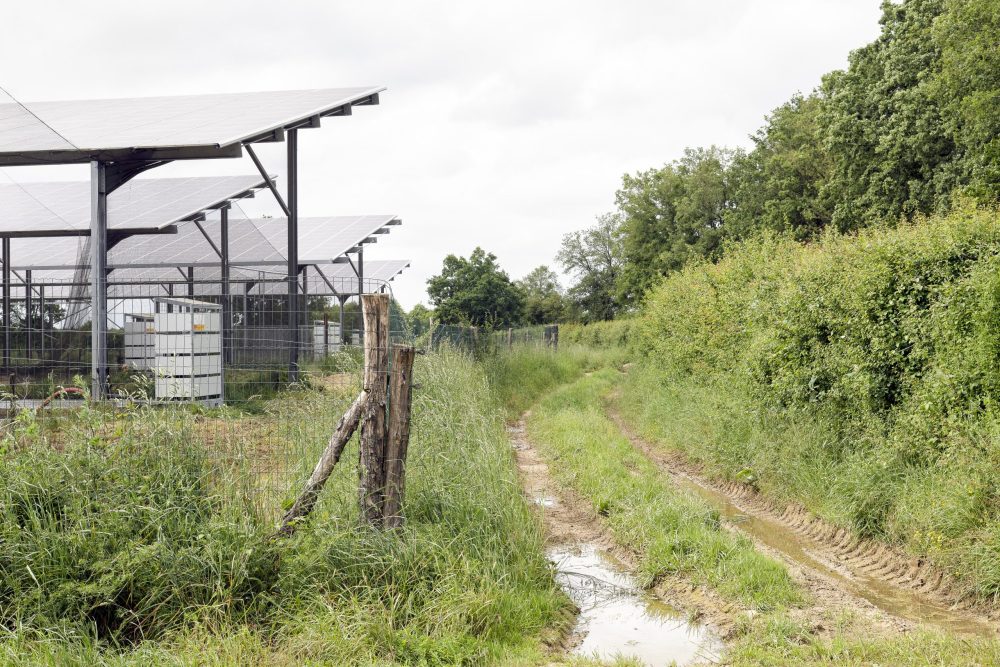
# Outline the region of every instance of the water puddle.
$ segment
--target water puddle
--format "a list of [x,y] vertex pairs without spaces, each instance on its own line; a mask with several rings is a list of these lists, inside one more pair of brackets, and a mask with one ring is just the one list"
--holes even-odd
[[816,553],[814,542],[777,521],[747,514],[734,505],[726,495],[679,476],[676,483],[698,495],[719,511],[721,516],[760,542],[782,553],[790,559],[839,582],[852,594],[895,616],[920,623],[927,623],[957,634],[996,637],[997,631],[991,624],[976,621],[935,603],[916,592],[892,584],[842,563],[832,564]]
[[676,664],[683,665],[695,662],[716,662],[722,649],[722,643],[703,626],[690,623],[681,612],[642,592],[628,574],[606,554],[592,545],[579,545],[575,547],[553,549],[547,555],[557,568],[557,581],[580,609],[576,631],[584,640],[573,650],[576,654],[606,660],[622,657],[632,658],[649,667]]

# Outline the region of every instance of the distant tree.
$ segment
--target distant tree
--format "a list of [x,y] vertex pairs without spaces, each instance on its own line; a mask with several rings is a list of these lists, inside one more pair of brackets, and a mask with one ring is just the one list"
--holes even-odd
[[820,193],[830,177],[831,159],[822,142],[822,128],[819,121],[823,100],[819,95],[802,96],[797,94],[788,102],[774,110],[763,127],[752,138],[754,146],[750,152],[737,152],[727,176],[731,187],[732,205],[724,218],[725,234],[731,238],[745,238],[762,228],[780,232],[788,232],[801,241],[813,237],[830,222],[832,205]]
[[541,324],[559,322],[564,318],[565,314],[564,298],[557,274],[551,270],[545,264],[534,269],[516,283],[522,292],[524,299],[524,321],[528,324]]
[[408,314],[408,322],[414,336],[418,336],[428,331],[430,324],[430,318],[434,316],[434,311],[419,303],[412,308]]
[[496,261],[496,256],[477,247],[467,259],[450,254],[444,260],[442,272],[428,280],[427,292],[441,322],[448,324],[462,324],[480,326],[509,326],[519,323],[522,315],[523,298],[520,291],[511,281],[507,273],[501,270]]
[[611,213],[598,216],[596,224],[590,228],[565,235],[556,260],[578,280],[566,293],[573,309],[573,317],[586,322],[612,319],[622,309],[616,293],[624,262],[624,251],[622,235],[622,219],[620,215]]
[[712,258],[717,256],[721,247],[724,214],[730,203],[727,181],[727,169],[734,153],[730,150],[713,146],[707,149],[687,149],[683,157],[661,168],[624,176],[621,189],[616,193],[616,203],[623,216],[625,266],[618,286],[620,299],[627,303],[637,300],[664,274],[680,268],[691,258]]

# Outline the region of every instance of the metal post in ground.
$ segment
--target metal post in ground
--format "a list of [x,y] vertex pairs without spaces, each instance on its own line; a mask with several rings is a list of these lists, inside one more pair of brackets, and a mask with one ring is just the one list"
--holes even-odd
[[287,260],[289,344],[289,383],[298,381],[299,364],[298,333],[300,318],[298,296],[298,246],[297,163],[297,129],[292,129],[287,132],[287,203],[288,208],[287,229]]
[[107,238],[107,164],[95,160],[91,165],[91,216],[90,239],[91,261],[90,274],[91,290],[91,395],[94,400],[105,399],[107,392]]

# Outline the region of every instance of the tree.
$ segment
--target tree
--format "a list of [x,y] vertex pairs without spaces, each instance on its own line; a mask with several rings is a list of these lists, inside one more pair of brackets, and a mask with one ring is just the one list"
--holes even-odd
[[752,138],[755,147],[748,153],[740,152],[736,154],[729,172],[733,203],[725,218],[726,237],[745,238],[760,229],[791,233],[796,239],[805,240],[813,237],[830,222],[832,205],[820,193],[830,177],[831,159],[821,142],[822,130],[819,119],[823,98],[815,94],[807,97],[796,95],[788,102],[774,110],[763,127]]
[[556,273],[550,270],[548,266],[542,265],[534,269],[517,283],[524,297],[524,321],[529,324],[543,324],[561,321],[565,314],[565,305],[561,287]]
[[564,268],[575,276],[577,281],[569,290],[567,294],[574,308],[576,317],[586,322],[612,319],[621,309],[617,295],[618,285],[624,263],[624,251],[622,233],[622,217],[618,214],[605,214],[598,217],[595,225],[585,230],[573,232],[564,236],[557,258]]
[[410,328],[414,336],[419,336],[429,330],[430,324],[430,320],[434,315],[434,311],[419,303],[412,308],[407,317]]
[[997,47],[997,36],[1000,32],[1000,8],[996,0],[947,0],[944,13],[934,24],[933,34],[941,52],[940,71],[934,82],[934,90],[945,111],[945,123],[952,135],[962,156],[961,173],[966,192],[984,201],[997,201],[1000,197],[1000,89],[1000,51]]
[[616,203],[624,218],[623,222],[625,265],[619,287],[619,300],[630,302],[641,298],[660,276],[680,268],[692,258],[714,258],[719,254],[723,232],[723,217],[730,203],[725,173],[732,158],[732,151],[714,146],[707,149],[687,149],[683,157],[661,168],[624,176],[621,189],[616,193]]
[[506,273],[499,268],[495,255],[477,247],[467,259],[450,254],[445,258],[441,274],[434,276],[427,281],[427,292],[439,318],[442,323],[500,327],[519,323],[523,306],[523,297]]
[[821,89],[825,99],[820,119],[825,145],[831,156],[831,176],[822,195],[834,203],[831,220],[841,230],[852,230],[882,220],[895,220],[945,208],[959,180],[959,157],[936,90],[934,73],[940,68],[940,48],[932,37],[932,25],[942,12],[943,0],[907,0],[903,3],[883,2],[882,32],[874,42],[849,54],[849,69],[825,75]]

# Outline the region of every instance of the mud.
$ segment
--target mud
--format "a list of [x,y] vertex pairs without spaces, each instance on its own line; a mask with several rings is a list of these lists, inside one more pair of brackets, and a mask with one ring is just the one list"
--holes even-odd
[[559,648],[568,653],[610,659],[617,656],[628,656],[645,665],[683,664],[715,662],[724,647],[720,639],[735,623],[731,608],[719,604],[712,594],[679,580],[662,581],[655,591],[641,591],[628,571],[636,565],[636,556],[623,549],[612,540],[591,505],[568,489],[558,486],[549,475],[548,467],[525,437],[523,419],[509,429],[524,493],[537,507],[545,528],[547,553],[556,570],[556,579],[576,605],[579,611],[573,632]]
[[955,598],[948,578],[928,564],[898,554],[887,546],[858,538],[813,516],[801,507],[791,505],[779,507],[769,502],[751,487],[736,483],[714,483],[680,455],[665,452],[638,437],[617,412],[609,408],[608,414],[632,443],[663,470],[680,486],[696,494],[717,510],[729,528],[749,536],[761,550],[783,561],[795,577],[804,583],[816,599],[816,605],[852,610],[864,614],[883,631],[907,631],[919,625],[931,626],[961,635],[995,637],[1000,629],[988,613],[971,609],[968,602]]

